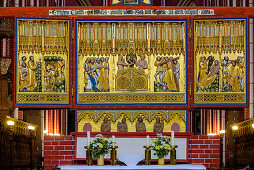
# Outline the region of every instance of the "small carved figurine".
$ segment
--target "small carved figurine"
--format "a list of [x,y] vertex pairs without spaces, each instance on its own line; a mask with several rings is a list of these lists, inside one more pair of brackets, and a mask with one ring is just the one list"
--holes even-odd
[[136,124],[136,132],[146,132],[146,127],[144,122],[143,121],[142,116],[141,115],[138,119],[138,120]]
[[128,127],[126,122],[126,118],[124,117],[123,117],[121,122],[118,122],[117,127],[117,131],[120,132],[128,132]]
[[161,123],[160,118],[161,117],[157,116],[156,120],[155,124],[154,122],[153,132],[163,132],[164,124],[163,120]]
[[107,116],[105,116],[102,124],[101,125],[101,132],[110,132],[111,128],[111,122],[109,121]]

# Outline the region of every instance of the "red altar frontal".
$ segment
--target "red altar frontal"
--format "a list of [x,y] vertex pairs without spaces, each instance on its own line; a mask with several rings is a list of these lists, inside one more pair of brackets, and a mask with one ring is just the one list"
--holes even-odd
[[[254,16],[252,9],[200,8],[179,8],[157,7],[149,5],[149,1],[143,0],[136,4],[129,5],[127,0],[115,6],[78,8],[73,7],[55,8],[48,8],[0,9],[7,16],[15,16],[15,91],[15,107],[27,109],[38,108],[48,110],[43,112],[44,135],[44,166],[75,165],[84,165],[86,158],[85,149],[87,138],[87,131],[91,131],[91,139],[97,134],[102,134],[106,137],[115,136],[119,156],[131,154],[143,155],[140,161],[144,159],[144,148],[146,135],[155,138],[156,134],[171,135],[171,131],[175,131],[176,153],[176,163],[195,164],[201,164],[207,167],[220,167],[221,153],[226,149],[221,148],[222,140],[218,133],[225,128],[225,109],[230,108],[242,109],[249,107],[249,77],[248,16]],[[67,120],[67,116],[63,116],[62,109],[70,109],[75,115],[75,119],[70,126],[75,127],[75,131],[68,135],[59,135],[62,130],[54,127],[62,127]],[[202,109],[200,120],[195,120],[195,109]],[[157,161],[156,157],[152,156],[152,161]],[[207,134],[205,135],[194,135],[194,128],[196,134]],[[190,124],[191,121],[200,123]],[[168,156],[165,161],[169,162]]]

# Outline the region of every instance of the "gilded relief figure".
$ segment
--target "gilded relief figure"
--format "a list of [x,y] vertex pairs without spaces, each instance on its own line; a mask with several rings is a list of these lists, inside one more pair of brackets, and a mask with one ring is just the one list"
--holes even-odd
[[98,86],[99,80],[98,78],[99,76],[97,72],[97,66],[95,62],[95,58],[91,58],[91,60],[88,64],[88,67],[87,74],[91,83],[91,86],[88,86],[87,89],[89,91],[99,91]]
[[230,70],[229,83],[231,87],[231,90],[234,92],[236,92],[240,90],[240,68],[236,65],[236,61],[234,61],[233,60],[232,65]]
[[198,82],[197,81],[198,87],[203,88],[207,87],[208,85],[209,87],[209,92],[216,92],[214,91],[218,90],[218,86],[214,86],[210,87],[211,84],[216,81],[216,85],[218,85],[218,75],[220,67],[219,65],[219,61],[217,60],[215,60],[215,61],[210,68],[210,70],[208,66],[208,71],[209,73],[205,75],[203,79]]
[[228,91],[230,90],[229,81],[229,68],[228,68],[231,63],[230,61],[229,63],[229,58],[228,56],[224,56],[224,60],[223,58],[221,66],[222,66],[222,76],[223,82],[221,83],[223,83],[222,87],[222,91]]
[[102,124],[101,125],[101,132],[110,132],[111,130],[111,121],[107,118],[109,117],[105,116]]
[[99,77],[100,89],[101,91],[105,91],[109,89],[109,84],[107,76],[107,72],[105,59],[102,57],[100,59],[100,63],[98,67],[100,71]]
[[174,70],[174,74],[176,78],[176,82],[178,93],[180,90],[179,84],[180,74],[180,65],[178,61],[177,60],[173,60]]
[[44,91],[47,92],[65,92],[65,75],[64,70],[65,72],[65,61],[62,57],[52,56],[47,56],[45,57],[44,58],[45,62],[44,79]]
[[179,91],[179,85],[177,81],[176,75],[175,72],[176,74],[174,63],[173,65],[174,60],[178,60],[179,58],[180,57],[172,58],[174,57],[170,57],[165,59],[166,63],[166,71],[164,77],[164,81],[166,86],[168,87],[169,91],[175,92]]
[[33,91],[35,88],[37,84],[36,81],[35,73],[37,68],[37,64],[35,63],[34,58],[35,57],[31,56],[29,57],[28,66],[28,71],[29,81],[29,85],[27,86],[27,90],[29,91]]
[[138,119],[138,121],[136,123],[136,132],[146,132],[146,127],[144,121],[143,123],[143,119],[141,115]]
[[[180,58],[178,57],[175,58],[171,57],[163,57],[157,56],[156,60],[154,64],[156,67],[156,72],[154,76],[155,78],[154,87],[154,91],[157,92],[178,92],[180,91],[179,87],[180,71],[180,66],[177,60]],[[159,76],[159,83],[158,80],[158,74]]]
[[243,61],[244,57],[238,56],[236,61],[236,65],[240,68],[239,69],[240,74],[239,72],[240,85],[240,89],[238,90],[243,91],[244,91],[244,62]]
[[94,92],[92,91],[108,92],[109,90],[109,81],[108,77],[109,73],[109,64],[108,62],[109,58],[105,57],[95,58],[94,56],[93,58],[87,57],[84,64],[83,63],[84,73],[84,82],[85,86],[84,88],[84,92]]
[[[107,79],[107,80],[109,84],[109,69],[110,71],[109,62],[109,57],[106,57],[105,60],[105,66]],[[108,88],[109,88],[109,87],[108,86]]]
[[125,115],[122,119],[122,121],[117,123],[117,132],[128,132],[128,126],[127,125]]
[[123,69],[124,71],[124,67],[126,67],[130,65],[126,63],[124,57],[123,59],[122,55],[119,55],[117,63],[118,69],[118,73],[122,71]]
[[87,57],[85,62],[83,66],[84,70],[84,81],[85,87],[84,88],[85,90],[84,91],[90,87],[92,86],[91,83],[91,82],[88,75],[89,67],[89,63],[91,62],[91,58],[89,57]]
[[19,85],[20,83],[20,91],[24,91],[22,90],[27,87],[29,83],[28,70],[26,62],[22,62],[20,69],[20,80]]
[[139,68],[137,69],[139,69],[144,72],[144,70],[148,68],[148,64],[146,60],[145,61],[145,57],[146,56],[142,55],[140,56],[140,60],[137,61],[135,65]]
[[199,63],[199,67],[198,82],[199,82],[204,79],[204,78],[207,74],[208,68],[207,69],[207,64],[208,58],[206,59],[207,58],[203,56],[202,58],[201,56],[201,59]]
[[164,122],[162,121],[160,121],[160,117],[158,116],[157,116],[155,124],[154,122],[153,132],[163,132],[164,126]]
[[[163,71],[162,64],[163,64],[162,60],[160,56],[158,56],[157,55],[156,60],[154,64],[155,67],[156,65],[156,72],[154,76],[156,81],[154,82],[157,83],[163,84]],[[159,82],[158,79],[158,75],[159,77]]]
[[65,67],[65,61],[62,57],[58,57],[57,67],[57,71],[59,76],[58,77],[58,81],[59,83],[65,81],[65,73],[64,75]]

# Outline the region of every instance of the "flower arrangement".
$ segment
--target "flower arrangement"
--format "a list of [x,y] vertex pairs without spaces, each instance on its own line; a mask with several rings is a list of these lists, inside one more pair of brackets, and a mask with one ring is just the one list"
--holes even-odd
[[170,145],[171,137],[169,136],[164,136],[161,134],[157,134],[157,136],[158,138],[153,140],[151,144],[153,146],[150,148],[156,152],[153,154],[158,156],[158,158],[162,158],[168,155],[171,149],[171,143]]
[[103,135],[101,134],[99,134],[95,136],[95,140],[94,141],[90,143],[89,147],[93,156],[95,159],[99,157],[101,156],[99,155],[104,155],[108,153],[110,148],[111,148],[112,144],[112,142],[109,142],[109,138],[103,138]]

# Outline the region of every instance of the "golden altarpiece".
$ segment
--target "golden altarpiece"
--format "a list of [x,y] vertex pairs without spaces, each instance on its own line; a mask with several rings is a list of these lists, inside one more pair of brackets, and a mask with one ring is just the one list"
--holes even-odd
[[[44,19],[16,18],[16,38],[15,105],[21,106],[38,105],[55,105],[59,107],[67,105],[76,110],[76,130],[81,133],[88,122],[95,131],[100,131],[100,127],[106,116],[111,123],[111,131],[117,132],[117,123],[125,117],[130,132],[135,132],[135,123],[141,116],[147,127],[147,131],[153,131],[152,127],[158,116],[165,124],[165,130],[169,131],[173,124],[177,123],[180,132],[186,132],[188,125],[188,111],[191,106],[228,104],[233,105],[237,104],[246,105],[247,101],[247,72],[248,68],[246,19],[193,19],[192,30],[190,21],[187,16],[185,19],[173,20],[145,20],[141,21],[131,20],[118,21],[114,20],[92,20],[73,19],[74,26],[70,27],[70,19]],[[86,110],[88,105],[117,105],[125,104],[132,105],[131,110]],[[134,105],[151,105],[173,106],[169,109],[161,110],[141,110]]]
[[16,82],[16,104],[69,104],[69,91],[70,57],[70,52],[69,47],[70,41],[69,20],[58,20],[36,19],[22,19],[17,18],[16,23],[16,30],[17,34],[16,43]]
[[155,21],[125,21],[117,22],[113,21],[103,22],[90,22],[79,20],[76,23],[76,29],[77,37],[76,41],[77,55],[77,104],[102,103],[163,103],[186,104],[186,21],[165,21],[161,22]]
[[247,19],[214,19],[204,20],[200,19],[198,20],[194,20],[194,41],[193,50],[194,64],[193,71],[194,91],[195,93],[194,104],[247,104],[247,64],[248,62],[246,46],[247,48],[247,36],[246,31]]

